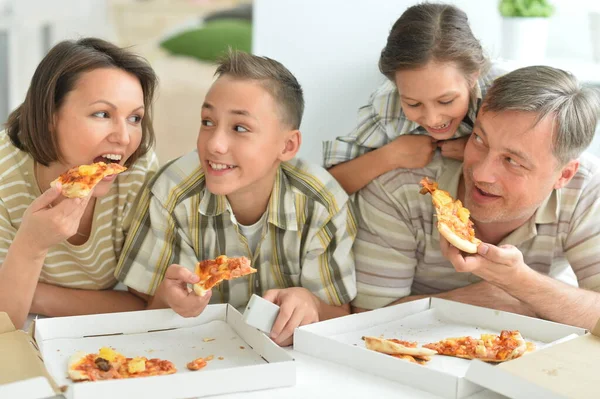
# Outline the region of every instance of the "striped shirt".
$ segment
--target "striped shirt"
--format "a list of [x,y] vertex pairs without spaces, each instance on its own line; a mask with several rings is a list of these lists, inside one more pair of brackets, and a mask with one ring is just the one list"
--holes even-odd
[[179,264],[192,270],[199,260],[210,259],[222,254],[232,257],[245,256],[252,260],[253,267],[258,269],[257,273],[230,281],[225,281],[213,289],[211,303],[229,303],[238,308],[245,306],[252,293],[261,295],[268,289],[300,286],[305,288],[327,303],[338,306],[349,302],[356,296],[355,270],[352,249],[357,227],[348,196],[330,174],[318,166],[305,163],[297,159],[281,164],[277,171],[261,232],[261,239],[252,255],[226,197],[211,194],[205,186],[205,176],[198,159],[198,153],[194,151],[164,166],[143,192],[116,274],[118,279],[137,291],[153,295],[170,264]]
[[[326,168],[354,159],[374,149],[380,148],[399,136],[411,134],[419,135],[428,134],[426,130],[417,123],[407,119],[402,109],[400,95],[394,82],[387,79],[370,97],[368,104],[360,108],[358,112],[358,122],[356,127],[349,135],[337,137],[334,141],[323,141],[323,163]],[[487,91],[494,79],[501,74],[500,70],[492,68],[488,73],[480,78],[474,88],[468,111],[453,137],[456,138],[469,135],[472,131],[477,112]]]
[[[460,162],[436,156],[429,166],[422,169],[398,169],[382,175],[359,192],[358,205],[362,216],[354,249],[356,262],[358,294],[353,304],[358,307],[370,309],[381,307],[408,295],[440,293],[482,281],[474,274],[456,272],[451,263],[444,258],[440,250],[439,237],[431,197],[419,194],[419,181],[425,176],[436,181],[455,198],[463,166]],[[585,154],[580,157],[580,167],[573,179],[563,188],[552,192],[530,220],[503,239],[498,245],[510,244],[516,246],[523,254],[525,263],[534,270],[567,283],[600,292],[600,181],[600,161],[591,155]]]
[[[72,245],[67,240],[50,248],[43,265],[39,281],[59,286],[95,290],[111,288],[117,283],[114,273],[124,240],[132,215],[131,209],[137,194],[140,190],[147,176],[158,168],[157,157],[151,152],[139,160],[126,171],[118,175],[106,196],[97,199],[94,211],[92,229],[88,241],[81,245]],[[34,173],[34,160],[30,155],[13,146],[5,132],[0,132],[0,265],[3,261],[21,223],[24,212],[34,199],[41,195]]]

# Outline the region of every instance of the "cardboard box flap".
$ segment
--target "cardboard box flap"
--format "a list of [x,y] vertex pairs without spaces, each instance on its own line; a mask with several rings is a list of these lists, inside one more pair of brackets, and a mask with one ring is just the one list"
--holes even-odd
[[590,333],[543,349],[526,355],[522,357],[496,366],[482,362],[473,362],[465,377],[471,381],[504,395],[514,398],[529,398],[533,397],[556,398],[600,398],[600,387],[597,383],[597,359],[600,359],[600,338]]
[[27,333],[21,330],[16,330],[9,317],[6,312],[0,312],[0,353],[2,353],[2,362],[0,362],[0,385],[37,377],[45,377],[48,381],[56,393],[61,393],[60,389],[48,373],[45,367],[38,349],[32,337]]
[[599,319],[592,331],[592,334],[598,337],[600,337],[600,319]]

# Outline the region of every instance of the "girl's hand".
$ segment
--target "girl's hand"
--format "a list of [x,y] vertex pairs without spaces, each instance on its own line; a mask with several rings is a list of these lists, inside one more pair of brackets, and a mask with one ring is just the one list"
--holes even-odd
[[34,255],[46,252],[51,247],[63,241],[76,234],[79,227],[80,221],[91,197],[79,198],[65,198],[56,205],[51,204],[61,196],[61,187],[59,183],[56,187],[52,187],[46,191],[39,197],[33,201],[24,213],[21,225],[18,230],[15,239],[23,242]]
[[431,162],[437,148],[436,140],[427,135],[401,135],[388,144],[391,164],[391,170],[398,168],[407,168],[411,169],[424,167]]
[[469,138],[469,136],[458,138],[457,139],[438,141],[437,145],[441,150],[442,156],[458,160],[463,162],[465,148]]

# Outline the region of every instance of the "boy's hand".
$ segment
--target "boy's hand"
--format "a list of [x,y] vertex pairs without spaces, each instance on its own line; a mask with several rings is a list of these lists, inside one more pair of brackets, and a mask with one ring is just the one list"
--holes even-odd
[[283,346],[291,345],[293,341],[293,335],[295,328],[304,325],[314,323],[319,321],[319,309],[320,300],[305,288],[297,287],[269,290],[264,294],[263,298],[279,306],[280,308],[279,314],[272,328],[270,336],[278,345]]
[[457,139],[445,140],[437,142],[437,146],[441,149],[441,155],[445,157],[463,161],[465,148],[469,138],[469,136],[458,138]]
[[407,168],[411,169],[424,167],[431,162],[437,148],[436,140],[428,135],[401,135],[388,144],[388,152],[391,164],[393,166],[391,170],[398,168]]
[[194,273],[182,266],[174,264],[168,267],[163,280],[157,290],[153,300],[157,304],[151,307],[163,307],[162,304],[169,307],[183,317],[195,317],[201,314],[208,304],[213,291],[209,291],[202,297],[195,294],[195,292],[188,287],[188,284],[193,284],[199,282],[199,277]]

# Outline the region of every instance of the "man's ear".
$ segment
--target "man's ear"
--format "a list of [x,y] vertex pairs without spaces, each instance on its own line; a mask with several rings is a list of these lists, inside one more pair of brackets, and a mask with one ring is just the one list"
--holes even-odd
[[284,146],[279,156],[279,160],[283,162],[288,161],[295,157],[300,147],[302,139],[300,130],[293,130],[285,133],[286,136],[284,142]]
[[579,160],[570,160],[566,165],[561,168],[560,174],[556,182],[555,181],[554,189],[559,189],[565,186],[574,176],[577,172],[579,167]]

